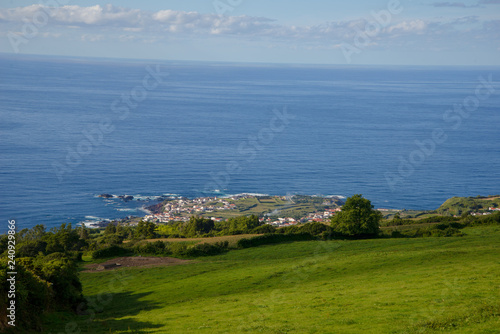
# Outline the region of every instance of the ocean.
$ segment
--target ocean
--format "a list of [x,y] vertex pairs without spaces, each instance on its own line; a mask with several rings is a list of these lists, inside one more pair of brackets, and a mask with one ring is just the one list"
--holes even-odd
[[[435,209],[449,197],[500,194],[500,67],[476,67],[342,66],[251,64],[73,58],[2,54],[0,60],[0,232],[5,232],[8,220],[15,219],[19,229],[43,223],[50,228],[61,224],[144,215],[144,206],[156,203],[157,196],[210,196],[241,193],[327,195],[363,194],[378,208]],[[96,196],[103,193],[134,196],[134,200],[104,199]]]

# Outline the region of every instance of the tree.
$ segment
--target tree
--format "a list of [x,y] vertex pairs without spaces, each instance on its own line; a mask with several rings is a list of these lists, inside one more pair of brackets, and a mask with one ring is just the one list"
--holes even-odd
[[[125,238],[123,227],[122,229],[120,225],[117,226],[110,222],[107,226],[104,232],[104,242],[109,245],[118,245],[122,243]],[[154,236],[155,227],[151,228],[152,227],[146,227],[139,233],[144,236],[148,238],[153,238]],[[152,228],[152,232],[150,231]]]
[[24,229],[19,233],[24,232],[21,237],[23,241],[28,241],[39,240],[45,236],[46,234],[45,226],[40,224],[39,224],[29,229]]
[[400,214],[398,211],[394,216],[391,222],[391,225],[395,226],[402,225],[403,225],[403,220],[400,216]]
[[109,223],[106,227],[104,233],[107,237],[109,235],[113,235],[115,234],[117,230],[116,226],[112,223]]
[[196,216],[192,216],[189,221],[186,225],[184,230],[184,234],[187,236],[196,236],[208,233],[212,230],[213,230],[215,226],[214,222],[210,219],[208,219],[201,217]]
[[135,233],[135,237],[140,238],[148,238],[150,239],[155,238],[156,234],[155,232],[156,228],[156,224],[152,222],[150,222],[140,221],[137,226]]
[[55,252],[78,251],[87,245],[87,241],[80,239],[77,229],[72,229],[72,224],[63,224],[58,228],[56,227],[52,228],[50,232],[44,234],[43,239],[47,244],[46,251],[47,254]]
[[0,236],[0,253],[1,255],[4,251],[8,250],[8,235],[6,234]]
[[259,219],[259,217],[255,215],[248,216],[242,216],[230,218],[225,222],[219,224],[219,228],[222,230],[224,234],[232,235],[239,234],[248,233],[255,228],[261,225]]
[[373,206],[369,200],[364,198],[360,194],[356,194],[346,200],[341,212],[332,217],[331,221],[331,225],[334,230],[343,234],[351,236],[369,236],[377,235],[379,231],[379,224],[382,218],[382,214],[378,211],[373,209]]
[[88,240],[89,238],[90,237],[88,228],[84,225],[80,227],[79,226],[78,231],[79,237],[84,240]]

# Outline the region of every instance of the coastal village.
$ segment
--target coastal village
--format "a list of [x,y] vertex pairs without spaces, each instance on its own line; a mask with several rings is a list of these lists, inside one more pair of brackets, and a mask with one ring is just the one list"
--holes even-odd
[[[144,218],[145,221],[151,221],[161,223],[166,223],[176,221],[188,221],[191,215],[198,215],[236,209],[236,204],[230,203],[225,199],[215,197],[213,198],[208,197],[204,198],[189,199],[185,198],[171,201],[163,207],[164,212],[155,214],[147,215]],[[217,221],[221,221],[221,218],[211,217],[212,220]]]
[[[232,213],[233,216],[239,215],[242,210],[236,203],[246,200],[254,200],[259,196],[244,194],[227,197],[206,197],[191,199],[184,198],[168,201],[153,213],[144,217],[144,221],[149,221],[157,223],[165,223],[183,221],[189,221],[190,217],[194,215],[200,215],[211,219],[215,222],[220,222],[228,217],[227,213]],[[279,227],[294,225],[299,223],[314,222],[322,222],[330,219],[333,215],[342,209],[334,203],[339,203],[325,198],[322,204],[325,208],[320,211],[307,213],[304,217],[289,217],[285,216],[281,217],[280,213],[286,213],[286,209],[294,204],[292,197],[282,196],[267,197],[268,199],[276,198],[284,203],[282,210],[276,209],[264,215],[260,220],[263,223]]]
[[[240,194],[221,197],[203,197],[190,199],[185,197],[163,196],[154,197],[159,203],[143,208],[149,211],[144,217],[129,216],[125,220],[128,224],[135,225],[141,220],[152,222],[158,224],[165,224],[175,222],[188,222],[192,216],[202,216],[218,222],[243,215],[257,215],[262,223],[278,227],[282,227],[311,222],[328,222],[336,213],[340,212],[343,201],[341,196],[331,196],[327,197],[295,195],[283,196],[272,196],[253,194]],[[489,215],[500,210],[497,206],[490,206],[483,209],[469,212],[471,216],[480,216]],[[139,197],[102,194],[97,197],[108,199],[119,199],[125,202],[133,200],[142,201],[143,199]],[[405,211],[416,216],[422,213],[403,210],[376,208],[387,218],[392,217],[395,213]],[[84,225],[94,228],[104,227],[111,222],[117,222],[109,220],[91,222]],[[146,198],[146,201],[153,198]]]

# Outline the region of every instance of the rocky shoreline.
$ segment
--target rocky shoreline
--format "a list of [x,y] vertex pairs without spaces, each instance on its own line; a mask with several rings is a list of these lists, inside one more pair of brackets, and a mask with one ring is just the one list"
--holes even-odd
[[106,194],[101,194],[96,197],[108,199],[116,198],[121,199],[126,202],[133,200],[134,200],[134,196],[128,195],[113,195],[105,193]]

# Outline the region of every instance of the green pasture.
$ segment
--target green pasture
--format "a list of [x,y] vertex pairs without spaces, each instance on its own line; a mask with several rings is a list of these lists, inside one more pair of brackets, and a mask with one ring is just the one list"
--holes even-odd
[[191,263],[172,267],[134,268],[96,273],[80,273],[85,295],[89,300],[90,309],[83,316],[57,312],[46,319],[45,333],[432,333],[498,333],[500,324],[500,226],[464,228],[465,237],[398,239],[379,239],[348,241],[317,241],[297,242],[231,251],[223,255],[196,259]]

